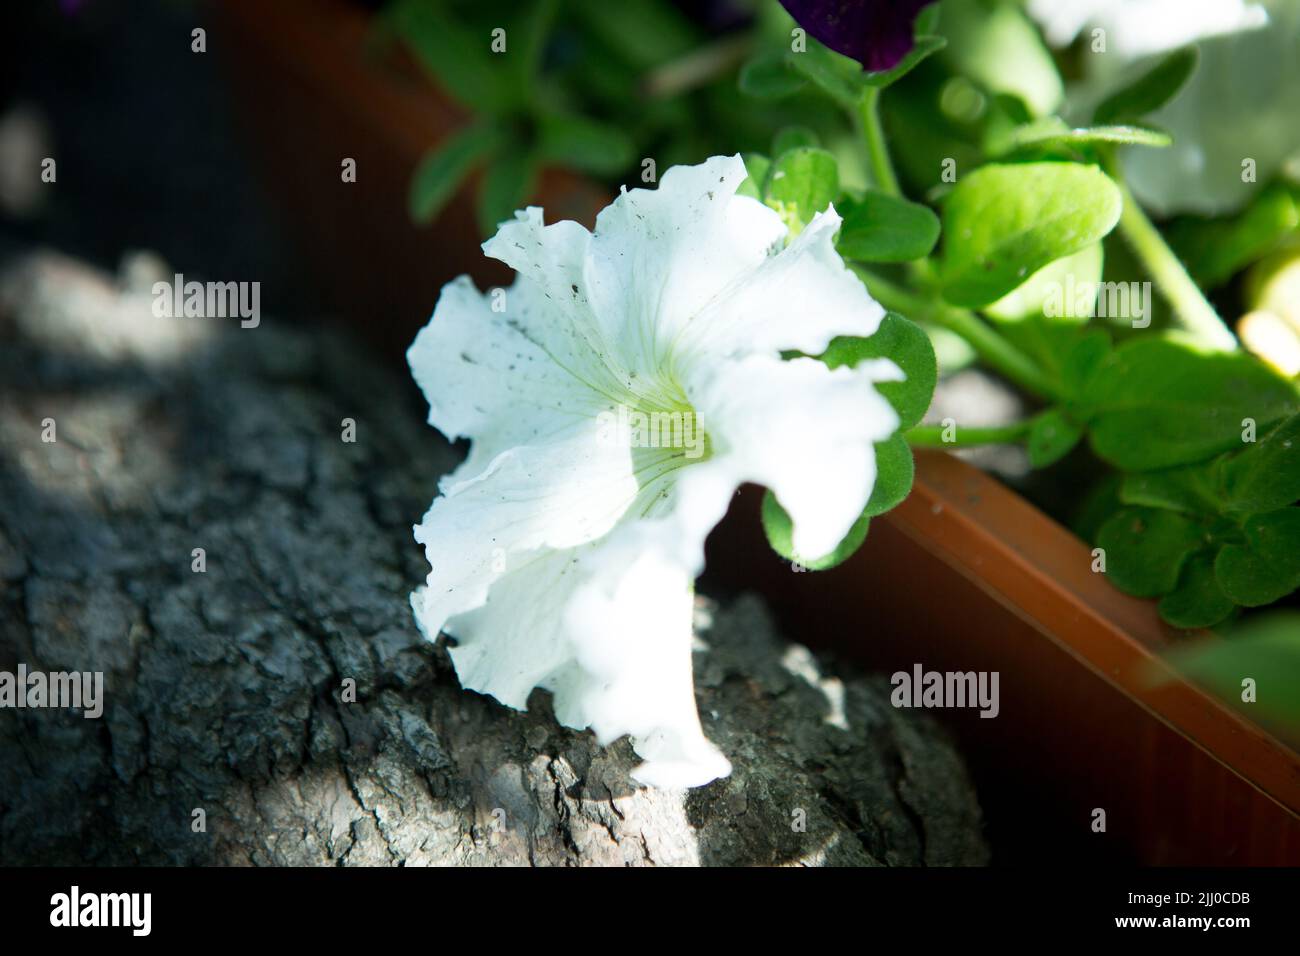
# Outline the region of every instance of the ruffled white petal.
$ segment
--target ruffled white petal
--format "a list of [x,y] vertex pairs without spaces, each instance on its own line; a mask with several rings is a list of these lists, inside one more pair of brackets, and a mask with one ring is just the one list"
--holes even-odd
[[[592,418],[600,408],[609,406],[612,400],[591,383],[600,380],[604,371],[587,367],[594,361],[591,353],[579,352],[566,367],[555,360],[557,329],[569,326],[570,318],[544,298],[532,284],[522,280],[496,293],[480,294],[466,276],[445,285],[430,322],[418,335],[406,355],[414,376],[430,404],[429,422],[450,438],[474,437],[469,461],[457,472],[460,479],[479,471],[504,450],[526,443],[546,442]],[[493,310],[497,301],[504,306],[504,311]]]
[[670,168],[656,190],[627,190],[599,215],[586,274],[592,304],[609,330],[609,340],[625,355],[639,356],[638,372],[653,373],[668,360],[680,333],[733,282],[763,263],[787,231],[778,214],[752,198],[734,196],[747,174],[740,156],[716,157],[698,166]]
[[901,371],[889,360],[873,360],[832,370],[817,360],[806,358],[784,361],[756,354],[722,366],[688,384],[688,392],[711,438],[718,467],[725,467],[735,483],[752,482],[768,486],[794,521],[793,544],[797,553],[813,558],[829,553],[840,543],[861,513],[870,496],[876,478],[874,443],[887,439],[899,426],[894,408],[874,389],[874,381],[901,379]]
[[687,565],[676,559],[673,519],[624,526],[582,560],[589,575],[570,602],[566,619],[578,668],[572,681],[556,690],[556,708],[562,721],[574,726],[590,726],[603,743],[628,734],[644,762],[632,775],[641,782],[661,787],[698,787],[730,772],[730,763],[702,733],[695,701],[692,662],[692,629],[693,581],[699,570],[699,559]]
[[[779,248],[786,229],[774,211],[734,193],[746,173],[738,156],[668,171],[658,189],[626,192],[600,215],[594,235],[572,222],[544,226],[540,209],[523,211],[483,247],[520,273],[504,298],[479,295],[465,279],[448,286],[408,357],[430,404],[430,422],[451,436],[473,439],[471,457],[449,480],[415,532],[432,566],[426,585],[412,597],[418,623],[430,640],[443,631],[456,641],[450,652],[463,685],[521,709],[535,686],[552,691],[557,718],[570,727],[589,727],[605,742],[627,734],[644,760],[636,778],[660,786],[698,786],[730,771],[728,762],[703,734],[696,709],[691,670],[691,587],[703,566],[703,544],[743,481],[769,485],[795,520],[795,546],[810,555],[831,551],[859,516],[875,481],[874,445],[895,430],[898,419],[872,383],[899,375],[892,362],[878,361],[832,371],[813,359],[780,360],[782,351],[821,352],[836,335],[871,335],[885,314],[836,255],[832,241],[840,220],[832,210],[815,218],[787,248]],[[683,411],[708,432],[707,454],[696,456],[679,447],[631,447],[609,439],[607,416],[622,407],[637,411]]]
[[449,617],[484,604],[493,585],[522,557],[542,550],[573,548],[602,538],[619,522],[640,493],[632,450],[601,441],[599,422],[587,417],[554,434],[543,444],[517,446],[500,453],[482,470],[462,479],[463,468],[442,485],[443,496],[437,498],[415,530],[416,540],[423,544],[431,567],[425,591],[416,609],[424,633],[435,637]]
[[[545,548],[512,556],[510,569],[495,576],[488,599],[444,621],[443,629],[457,641],[449,651],[463,686],[522,710],[534,686],[552,691],[556,716],[566,726],[592,729],[603,744],[628,734],[644,762],[633,775],[644,784],[670,787],[699,786],[728,773],[731,765],[701,731],[694,694],[691,647],[692,583],[703,566],[703,539],[723,514],[735,488],[706,467],[680,491],[673,487],[661,517],[623,524],[597,543],[566,549]],[[437,574],[414,598],[418,619],[429,621]],[[438,632],[425,623],[425,635]]]
[[683,328],[674,352],[674,366],[682,375],[689,376],[691,363],[714,363],[722,358],[753,354],[778,355],[785,351],[801,351],[812,355],[823,352],[834,337],[844,335],[867,337],[875,333],[886,311],[872,299],[861,282],[844,264],[834,246],[834,237],[842,221],[833,208],[816,216],[784,250],[760,260],[753,269],[735,277]]

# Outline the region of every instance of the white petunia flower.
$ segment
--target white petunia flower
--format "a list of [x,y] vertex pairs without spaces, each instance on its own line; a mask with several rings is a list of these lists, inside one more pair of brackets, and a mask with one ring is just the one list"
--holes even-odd
[[698,166],[671,169],[657,190],[627,190],[599,215],[594,234],[572,221],[543,225],[542,210],[531,207],[503,226],[483,249],[519,272],[503,299],[480,295],[465,276],[448,284],[407,358],[431,407],[429,422],[451,438],[472,438],[469,459],[447,479],[415,533],[433,569],[412,599],[418,625],[431,641],[444,631],[457,642],[449,651],[463,685],[522,710],[533,687],[549,689],[562,724],[592,729],[603,744],[629,734],[643,762],[636,779],[657,786],[699,786],[730,772],[729,762],[703,735],[692,690],[692,582],[703,568],[703,543],[744,481],[769,486],[794,520],[794,545],[801,554],[820,555],[835,549],[868,502],[875,478],[874,445],[894,432],[898,418],[873,383],[903,377],[888,359],[832,370],[812,358],[781,359],[784,350],[818,355],[838,335],[870,336],[885,314],[833,249],[840,219],[831,208],[782,248],[786,230],[777,213],[735,191],[747,176],[740,157],[716,157]]

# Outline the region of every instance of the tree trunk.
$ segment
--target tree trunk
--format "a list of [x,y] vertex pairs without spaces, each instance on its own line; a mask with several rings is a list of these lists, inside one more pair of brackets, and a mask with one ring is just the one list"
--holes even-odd
[[[689,792],[639,788],[628,777],[637,760],[625,740],[607,748],[556,724],[542,691],[522,714],[460,688],[444,651],[417,636],[407,598],[427,569],[410,531],[459,455],[427,426],[405,369],[381,369],[333,336],[212,318],[153,318],[147,289],[158,266],[136,258],[116,283],[68,260],[43,255],[12,267],[0,288],[0,671],[103,671],[106,704],[99,720],[70,710],[0,709],[0,862],[8,864],[972,864],[986,861],[979,809],[961,761],[935,723],[890,706],[884,679],[839,679],[804,649],[777,636],[760,600],[750,595],[721,608],[699,602],[704,650],[696,654],[696,689],[706,732],[734,762],[731,777]],[[355,442],[343,441],[344,418],[355,420]],[[49,418],[57,440],[41,440]]]

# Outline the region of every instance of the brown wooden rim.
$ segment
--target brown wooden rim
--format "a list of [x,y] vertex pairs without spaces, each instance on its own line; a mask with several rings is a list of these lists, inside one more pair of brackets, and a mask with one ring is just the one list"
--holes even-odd
[[1154,603],[1124,595],[1092,569],[1093,554],[1085,544],[1009,488],[978,469],[943,451],[917,450],[917,478],[910,497],[883,518],[942,560],[1140,706],[1294,815],[1300,817],[1300,762],[1285,744],[1173,670],[1157,653],[1175,641],[1217,639],[1205,633],[1173,631],[1160,619]]

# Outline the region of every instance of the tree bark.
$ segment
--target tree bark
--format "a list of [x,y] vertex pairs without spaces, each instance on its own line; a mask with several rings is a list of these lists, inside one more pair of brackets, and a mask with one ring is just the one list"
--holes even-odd
[[[628,777],[637,760],[626,740],[606,748],[555,723],[543,691],[520,714],[459,687],[445,651],[417,636],[407,598],[428,570],[410,531],[459,455],[427,427],[405,370],[381,369],[340,338],[278,327],[273,318],[243,330],[236,319],[151,317],[147,287],[157,265],[135,259],[118,282],[47,254],[11,267],[0,289],[0,670],[103,671],[106,703],[99,720],[68,710],[0,709],[0,862],[11,864],[579,865],[584,864],[975,864],[986,861],[978,804],[958,754],[933,721],[890,707],[885,679],[848,677],[777,635],[758,597],[699,607],[704,650],[696,654],[696,691],[706,732],[734,762],[731,777],[689,792],[639,788]],[[356,442],[341,440],[345,418],[355,420]],[[41,441],[45,419],[54,419],[57,441]],[[206,571],[193,571],[195,548],[203,548]]]

